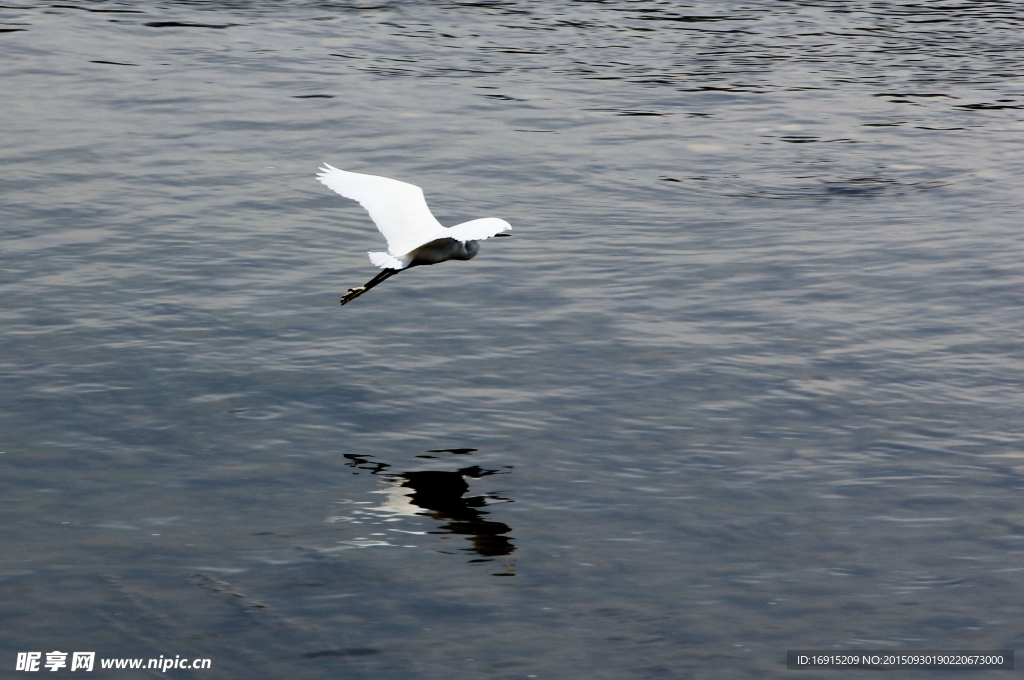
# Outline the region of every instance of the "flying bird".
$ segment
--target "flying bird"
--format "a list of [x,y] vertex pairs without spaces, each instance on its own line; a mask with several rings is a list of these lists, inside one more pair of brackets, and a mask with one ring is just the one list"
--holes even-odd
[[502,219],[494,218],[477,219],[448,228],[442,226],[430,212],[420,187],[389,178],[343,171],[325,163],[316,177],[319,181],[342,196],[359,202],[367,211],[388,244],[387,250],[375,250],[368,253],[370,262],[384,270],[364,285],[347,291],[340,301],[344,305],[395,274],[414,266],[435,264],[449,260],[471,260],[479,251],[478,241],[497,236],[508,236],[511,225]]

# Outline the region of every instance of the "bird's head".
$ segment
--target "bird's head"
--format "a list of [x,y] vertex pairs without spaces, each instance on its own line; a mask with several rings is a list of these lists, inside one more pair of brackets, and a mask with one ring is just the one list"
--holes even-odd
[[467,259],[471,259],[476,256],[479,250],[479,243],[474,240],[470,240],[465,242],[464,246],[466,251]]

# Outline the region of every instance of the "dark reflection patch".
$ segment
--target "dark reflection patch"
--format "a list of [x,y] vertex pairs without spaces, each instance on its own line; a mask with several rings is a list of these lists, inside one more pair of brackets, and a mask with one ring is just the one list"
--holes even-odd
[[366,656],[378,654],[379,650],[372,648],[352,648],[350,649],[328,650],[307,653],[302,656],[309,658],[334,657],[343,657]]
[[189,22],[167,21],[157,21],[155,22],[149,22],[142,24],[145,26],[155,28],[175,27],[198,28],[224,29],[232,26],[236,24],[210,24]]
[[104,9],[90,8],[73,5],[61,4],[52,4],[50,8],[61,8],[81,10],[94,13],[108,13],[131,14],[143,14],[144,12],[140,10],[122,9]]
[[[467,497],[470,487],[466,479],[477,479],[498,474],[508,474],[508,470],[486,469],[477,465],[460,468],[454,471],[430,470],[399,473],[386,472],[391,466],[386,463],[371,461],[369,456],[345,454],[349,466],[385,477],[396,487],[411,490],[407,495],[411,504],[422,511],[416,513],[444,523],[430,534],[454,534],[466,536],[472,547],[462,549],[487,559],[474,558],[473,562],[488,561],[494,558],[509,555],[516,550],[509,535],[512,530],[507,524],[486,519],[487,513],[483,508],[495,502],[511,502],[511,499],[491,493]],[[441,449],[432,452],[443,453],[469,454],[477,449]]]

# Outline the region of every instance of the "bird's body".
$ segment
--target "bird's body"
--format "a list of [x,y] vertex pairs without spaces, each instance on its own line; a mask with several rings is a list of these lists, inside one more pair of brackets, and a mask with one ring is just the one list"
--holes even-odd
[[358,201],[367,211],[388,243],[388,250],[369,251],[370,262],[384,270],[364,286],[351,289],[342,297],[341,304],[345,304],[391,276],[413,266],[435,264],[449,260],[470,260],[477,254],[479,247],[477,241],[503,234],[512,227],[503,220],[496,218],[483,218],[446,228],[435,219],[427,206],[422,190],[417,186],[387,178],[343,171],[325,163],[316,178],[325,185],[345,197]]
[[410,259],[407,267],[435,264],[449,260],[462,260],[466,261],[472,259],[479,251],[478,241],[472,240],[461,242],[453,238],[442,238],[423,245],[406,255]]

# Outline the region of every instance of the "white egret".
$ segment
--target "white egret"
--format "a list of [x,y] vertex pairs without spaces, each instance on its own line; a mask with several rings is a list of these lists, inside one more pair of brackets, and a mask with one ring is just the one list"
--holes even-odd
[[389,178],[343,171],[325,163],[317,176],[318,180],[342,196],[360,202],[388,243],[388,250],[375,250],[368,253],[371,262],[384,270],[365,285],[348,290],[341,299],[342,306],[399,272],[415,266],[435,264],[449,260],[471,260],[480,249],[477,241],[496,236],[508,236],[504,232],[512,229],[510,224],[498,218],[482,218],[459,224],[450,228],[443,227],[430,212],[420,187]]

